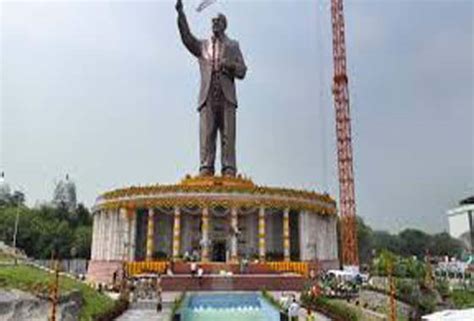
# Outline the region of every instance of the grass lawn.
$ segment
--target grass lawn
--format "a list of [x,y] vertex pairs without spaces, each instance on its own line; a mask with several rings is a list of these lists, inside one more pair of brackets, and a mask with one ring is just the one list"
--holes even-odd
[[456,307],[457,308],[462,309],[469,308],[473,308],[474,306],[474,291],[462,290],[454,290],[450,295]]
[[[0,288],[5,288],[9,289],[13,288],[35,293],[47,293],[48,287],[53,280],[54,275],[26,265],[20,264],[16,266],[0,266]],[[64,277],[60,277],[59,281],[60,287],[60,292],[67,292],[73,290],[79,290],[84,300],[84,304],[81,311],[80,318],[81,321],[91,321],[94,314],[107,309],[113,305],[113,300],[105,295],[99,293],[88,286],[77,281]]]
[[[366,316],[363,312],[361,308],[354,305],[355,304],[348,303],[344,300],[340,299],[334,299],[331,301],[337,302],[341,305],[350,307],[351,309],[355,311],[358,317],[358,320],[366,320]],[[388,299],[387,301],[387,306],[382,307],[382,309],[376,312],[387,316],[388,317],[389,306],[388,305]],[[397,314],[397,321],[406,321],[408,320],[407,316]]]

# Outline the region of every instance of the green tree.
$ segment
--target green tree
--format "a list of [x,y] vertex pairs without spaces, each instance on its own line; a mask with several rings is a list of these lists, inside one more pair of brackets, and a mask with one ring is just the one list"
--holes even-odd
[[89,258],[90,256],[90,250],[92,235],[92,229],[88,226],[79,226],[79,227],[75,229],[72,245],[76,250],[76,256],[78,257],[85,258]]
[[17,247],[21,248],[29,257],[45,259],[50,258],[52,251],[62,258],[69,258],[74,251],[77,257],[88,258],[90,254],[90,250],[92,229],[92,223],[89,211],[83,206],[79,207],[75,213],[69,213],[63,209],[46,206],[31,209],[25,206],[15,206],[11,205],[0,207],[0,239],[8,244],[12,244],[15,221],[17,214],[19,218],[17,241]]
[[357,229],[358,245],[359,257],[360,263],[369,263],[371,262],[373,247],[374,249],[374,243],[373,232],[371,228],[367,225],[366,225],[364,221],[361,217],[357,217]]
[[463,253],[464,247],[461,241],[452,238],[448,233],[444,232],[442,233],[436,234],[432,236],[431,243],[429,247],[430,254],[436,256],[442,256],[459,257]]
[[400,254],[407,256],[416,256],[420,258],[424,257],[427,251],[430,247],[431,241],[431,236],[419,230],[413,229],[406,229],[399,233],[399,237],[401,245]]
[[81,203],[79,203],[75,211],[75,216],[76,224],[82,226],[91,226],[92,224],[92,216],[89,210]]
[[399,254],[401,251],[401,243],[399,238],[397,235],[393,235],[385,231],[375,231],[373,234],[373,245],[376,252],[379,253],[383,250],[387,250],[393,253]]

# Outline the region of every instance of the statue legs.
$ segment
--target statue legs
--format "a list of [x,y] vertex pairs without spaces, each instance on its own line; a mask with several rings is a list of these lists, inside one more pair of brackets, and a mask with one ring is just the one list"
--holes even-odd
[[222,175],[229,176],[236,176],[236,170],[235,143],[236,113],[236,107],[224,99],[220,101],[212,103],[207,102],[200,110],[200,175],[205,176],[214,175],[215,169],[214,165],[215,161],[217,133],[219,131],[221,142],[221,155]]
[[223,107],[223,111],[220,124],[221,152],[222,175],[227,176],[236,176],[236,164],[235,141],[236,117],[236,108],[232,103],[226,102]]
[[199,171],[201,176],[210,176],[214,175],[214,168],[216,148],[217,128],[217,119],[212,107],[209,103],[206,103],[200,110],[200,167]]

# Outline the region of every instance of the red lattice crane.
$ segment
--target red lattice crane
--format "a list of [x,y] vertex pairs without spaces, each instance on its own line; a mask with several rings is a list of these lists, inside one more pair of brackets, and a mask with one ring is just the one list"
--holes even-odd
[[334,101],[336,116],[336,129],[338,161],[339,191],[339,208],[341,220],[342,248],[342,262],[344,266],[348,266],[359,267],[357,235],[356,215],[354,183],[352,146],[351,137],[351,125],[349,101],[349,93],[347,71],[345,33],[345,28],[343,10],[343,0],[331,0],[331,10],[333,41],[333,51],[334,67],[333,88]]

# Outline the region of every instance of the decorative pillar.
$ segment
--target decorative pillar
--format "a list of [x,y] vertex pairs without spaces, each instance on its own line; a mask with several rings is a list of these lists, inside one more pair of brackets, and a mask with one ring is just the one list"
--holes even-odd
[[124,209],[120,208],[117,210],[118,218],[118,238],[117,242],[118,244],[118,248],[117,259],[121,261],[125,261],[126,249],[126,244],[127,240],[126,239],[127,235],[126,230],[126,222],[127,224],[126,216],[126,212]]
[[148,220],[147,229],[146,250],[146,261],[151,261],[153,258],[153,253],[154,247],[153,249],[154,237],[154,211],[151,207],[148,211]]
[[181,215],[180,209],[177,205],[174,209],[174,219],[173,232],[172,255],[174,259],[178,258],[180,250],[181,222],[180,221]]
[[110,226],[109,228],[110,232],[109,247],[109,261],[111,261],[115,260],[116,240],[116,211],[112,209],[109,213],[109,222]]
[[117,251],[117,226],[118,220],[117,222],[118,217],[117,212],[116,210],[112,210],[110,214],[111,224],[111,228],[110,226],[111,231],[110,246],[110,253],[109,260],[113,261],[117,259],[116,257]]
[[123,241],[124,243],[123,228],[122,211],[118,207],[115,214],[116,216],[116,230],[115,241],[116,247],[115,256],[115,260],[122,261],[123,257]]
[[238,230],[238,212],[236,207],[232,207],[231,210],[231,227],[232,231],[231,238],[231,252],[230,254],[231,258],[231,262],[237,262],[238,260],[238,234],[237,236]]
[[126,208],[122,208],[119,210],[121,226],[120,233],[120,258],[123,262],[128,260],[128,247],[130,242],[129,237],[130,237],[129,230],[129,222]]
[[103,210],[101,210],[97,213],[98,217],[98,235],[97,240],[98,238],[97,255],[97,259],[100,260],[105,260],[104,249],[105,235],[104,224],[105,214]]
[[206,207],[202,209],[202,217],[201,232],[202,236],[201,245],[201,261],[205,262],[208,261],[208,253],[209,237],[208,233],[209,227],[209,209]]
[[259,257],[260,261],[265,261],[266,256],[265,231],[265,208],[266,207],[262,206],[259,208],[258,219],[258,243]]
[[104,260],[108,261],[110,260],[111,244],[111,238],[112,234],[110,218],[110,211],[104,211],[104,220],[103,224],[104,230],[104,238],[105,236],[104,245]]
[[129,261],[133,261],[135,260],[136,240],[136,210],[132,208],[130,208],[126,211],[128,211],[128,223],[129,221],[128,230],[128,237],[129,241],[128,250],[128,259]]
[[113,212],[114,228],[114,234],[113,238],[114,244],[113,260],[121,260],[120,243],[121,238],[120,231],[120,221],[121,223],[120,217],[120,213],[119,209],[117,209]]
[[97,212],[94,212],[93,215],[93,227],[92,236],[91,255],[91,260],[95,260],[97,256],[97,248],[98,242],[97,238],[98,232],[97,234],[98,224],[98,219]]
[[289,215],[289,208],[284,209],[283,218],[283,245],[284,257],[284,261],[290,261],[290,236]]

